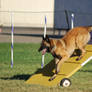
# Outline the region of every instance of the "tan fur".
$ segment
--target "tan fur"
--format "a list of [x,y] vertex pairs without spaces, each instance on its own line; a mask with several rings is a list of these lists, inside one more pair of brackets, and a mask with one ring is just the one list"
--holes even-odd
[[[52,80],[56,77],[57,73],[59,73],[61,67],[64,62],[73,54],[75,49],[80,49],[82,53],[81,54],[79,58],[78,59],[78,60],[82,58],[86,52],[85,47],[85,46],[88,42],[90,39],[90,33],[89,33],[92,29],[92,27],[76,27],[72,29],[63,37],[63,38],[58,40],[54,39],[49,39],[50,41],[50,48],[49,46],[50,50],[50,51],[53,56],[57,55],[58,56],[63,58],[59,58],[55,57],[54,56],[56,64],[56,69],[55,74],[49,79]],[[45,44],[46,46],[46,43]]]

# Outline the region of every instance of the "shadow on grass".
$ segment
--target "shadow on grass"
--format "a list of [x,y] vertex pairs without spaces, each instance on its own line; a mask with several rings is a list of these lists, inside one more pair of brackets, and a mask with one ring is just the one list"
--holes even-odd
[[53,70],[55,69],[55,60],[54,59],[52,60],[42,69],[38,69],[35,73],[36,74],[40,74],[40,72],[43,76],[47,76],[50,77],[54,74]]
[[29,79],[29,77],[30,77],[35,74],[42,74],[44,76],[51,76],[55,73],[53,73],[53,69],[55,68],[55,63],[53,59],[52,61],[47,64],[43,69],[37,69],[37,71],[35,73],[31,74],[27,74],[15,75],[11,77],[1,77],[0,79],[7,80],[25,80],[25,81]]
[[[37,71],[32,74],[27,74],[15,75],[11,77],[1,77],[0,79],[7,80],[25,80],[25,81],[29,79],[32,75],[37,74],[42,74],[43,76],[47,76],[51,77],[54,73],[53,71],[55,68],[55,61],[53,60],[47,64],[43,69],[37,69]],[[81,70],[83,69],[79,70],[78,72],[82,72],[87,73],[87,72],[92,73],[92,70]]]
[[1,77],[0,79],[7,80],[25,80],[25,81],[31,76],[33,75],[25,74],[21,74],[23,75],[15,75],[11,77]]

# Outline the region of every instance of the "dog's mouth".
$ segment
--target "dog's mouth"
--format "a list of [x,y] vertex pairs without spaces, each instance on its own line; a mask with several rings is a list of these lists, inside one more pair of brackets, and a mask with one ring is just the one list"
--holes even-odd
[[42,55],[43,55],[47,52],[47,48],[44,48],[42,51]]
[[41,50],[42,55],[46,54],[47,51],[49,53],[50,52],[49,47],[45,46],[41,46],[38,50],[40,52]]

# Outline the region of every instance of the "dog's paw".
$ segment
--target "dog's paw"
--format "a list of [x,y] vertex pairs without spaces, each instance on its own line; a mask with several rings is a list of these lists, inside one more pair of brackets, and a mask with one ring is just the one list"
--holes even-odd
[[80,59],[81,58],[77,58],[76,61],[79,61]]
[[78,61],[82,58],[80,57],[79,57],[75,60]]
[[56,77],[52,77],[48,80],[50,81],[54,80]]
[[51,77],[48,81],[52,81]]
[[51,81],[55,79],[56,78],[50,78],[49,81]]

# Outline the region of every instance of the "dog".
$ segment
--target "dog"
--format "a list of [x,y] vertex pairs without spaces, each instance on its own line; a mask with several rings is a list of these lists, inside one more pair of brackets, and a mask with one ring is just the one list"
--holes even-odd
[[42,51],[42,55],[44,55],[46,52],[51,53],[55,60],[55,67],[56,65],[55,70],[55,72],[53,76],[48,80],[51,81],[56,78],[56,76],[60,71],[60,69],[63,63],[69,59],[76,49],[79,49],[81,51],[81,55],[76,59],[79,60],[84,56],[86,52],[85,47],[88,42],[89,41],[91,36],[90,35],[91,29],[92,31],[92,26],[88,26],[84,27],[80,26],[81,27],[76,27],[68,31],[65,36],[59,39],[51,39],[46,35],[45,39],[44,36],[41,43],[41,45],[38,51],[40,51],[38,52]]

